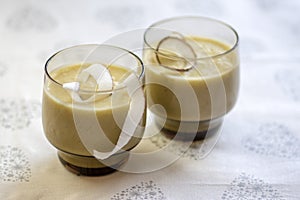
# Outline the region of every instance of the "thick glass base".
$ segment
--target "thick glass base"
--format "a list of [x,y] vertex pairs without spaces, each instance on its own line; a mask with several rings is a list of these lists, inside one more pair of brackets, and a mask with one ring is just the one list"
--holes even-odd
[[109,174],[115,172],[119,168],[127,161],[129,156],[129,152],[125,151],[114,155],[105,160],[101,161],[97,159],[92,156],[83,156],[71,154],[60,151],[58,151],[58,156],[60,161],[67,170],[77,175],[92,176],[100,176]]
[[206,137],[209,137],[215,134],[219,131],[221,127],[223,122],[223,117],[219,118],[210,120],[202,121],[183,121],[173,120],[169,119],[165,120],[157,116],[155,116],[155,121],[156,125],[162,129],[161,133],[165,135],[166,137],[177,140],[188,141],[195,141],[202,140]]

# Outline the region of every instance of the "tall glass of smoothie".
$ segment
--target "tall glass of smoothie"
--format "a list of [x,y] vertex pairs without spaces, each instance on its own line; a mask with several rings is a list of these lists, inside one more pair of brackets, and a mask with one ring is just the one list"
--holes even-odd
[[238,34],[232,27],[220,21],[202,17],[178,17],[157,22],[149,27],[144,34],[144,43],[143,60],[146,70],[146,90],[148,106],[151,112],[154,116],[155,123],[161,128],[163,133],[173,138],[183,140],[199,140],[214,134],[220,130],[225,115],[232,109],[236,102],[238,96],[239,84],[239,69]]
[[48,140],[58,151],[58,157],[62,164],[69,170],[77,174],[91,176],[103,175],[114,171],[120,167],[127,161],[129,155],[129,151],[135,147],[140,141],[144,131],[146,111],[145,100],[143,88],[144,74],[144,67],[142,62],[136,55],[129,51],[114,46],[104,45],[79,45],[62,50],[52,56],[47,62],[45,66],[42,112],[42,117],[44,132]]

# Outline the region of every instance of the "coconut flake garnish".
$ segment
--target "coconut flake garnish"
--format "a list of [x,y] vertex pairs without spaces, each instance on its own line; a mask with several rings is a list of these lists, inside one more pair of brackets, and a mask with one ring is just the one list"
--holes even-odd
[[[88,67],[89,68],[84,69],[80,72],[78,76],[78,81],[80,82],[73,82],[65,83],[63,84],[63,88],[67,89],[71,94],[72,99],[77,102],[84,103],[92,102],[106,97],[110,95],[109,93],[105,93],[105,91],[109,91],[113,89],[113,82],[112,77],[109,71],[104,65],[98,64],[93,64]],[[94,79],[94,80],[96,84],[92,88],[95,90],[88,91],[91,95],[87,98],[85,99],[84,100],[80,94],[80,87],[85,84],[87,83],[87,82],[90,78]],[[83,92],[81,93],[83,93],[87,92],[87,91]]]

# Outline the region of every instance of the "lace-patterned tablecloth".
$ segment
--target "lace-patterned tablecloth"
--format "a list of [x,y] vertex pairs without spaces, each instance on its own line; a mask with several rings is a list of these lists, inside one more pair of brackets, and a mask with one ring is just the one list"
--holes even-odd
[[[44,200],[63,199],[110,199],[114,200],[137,199],[159,199],[172,200],[177,199],[256,200],[300,200],[300,55],[300,2],[291,0],[284,1],[278,0],[225,0],[197,1],[191,0],[115,1],[33,1],[1,1],[0,12],[0,90],[0,199],[6,200],[25,199],[40,199]],[[41,102],[43,79],[43,67],[47,58],[58,50],[72,45],[86,43],[100,43],[114,35],[138,28],[144,28],[158,20],[179,15],[202,15],[216,18],[227,22],[237,29],[240,35],[241,65],[241,86],[239,99],[235,108],[226,118],[220,139],[210,154],[202,159],[197,143],[171,165],[155,172],[143,174],[134,174],[118,172],[102,177],[89,177],[77,176],[68,172],[58,161],[56,151],[46,140],[42,130],[41,119]],[[162,146],[168,141],[160,135],[145,141],[154,148]],[[181,145],[175,145],[168,149],[176,154],[182,154]]]

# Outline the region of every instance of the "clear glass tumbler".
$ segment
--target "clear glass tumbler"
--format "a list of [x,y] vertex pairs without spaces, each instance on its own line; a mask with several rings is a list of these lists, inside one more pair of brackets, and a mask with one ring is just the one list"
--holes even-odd
[[47,62],[45,66],[42,112],[42,117],[44,132],[48,140],[58,151],[58,157],[61,162],[66,168],[72,172],[80,175],[95,176],[110,173],[114,171],[127,161],[129,155],[129,151],[139,143],[143,135],[145,122],[146,110],[143,88],[144,74],[144,67],[142,61],[133,53],[124,49],[113,46],[105,45],[78,45],[58,52],[51,57]]
[[173,138],[181,140],[199,140],[211,135],[219,131],[225,115],[231,110],[237,101],[239,86],[239,55],[238,46],[239,40],[237,32],[230,26],[220,21],[203,17],[191,17],[180,17],[163,20],[153,24],[144,32],[144,41],[143,60],[146,71],[146,90],[148,107],[154,116],[154,121],[162,130],[164,134]]

